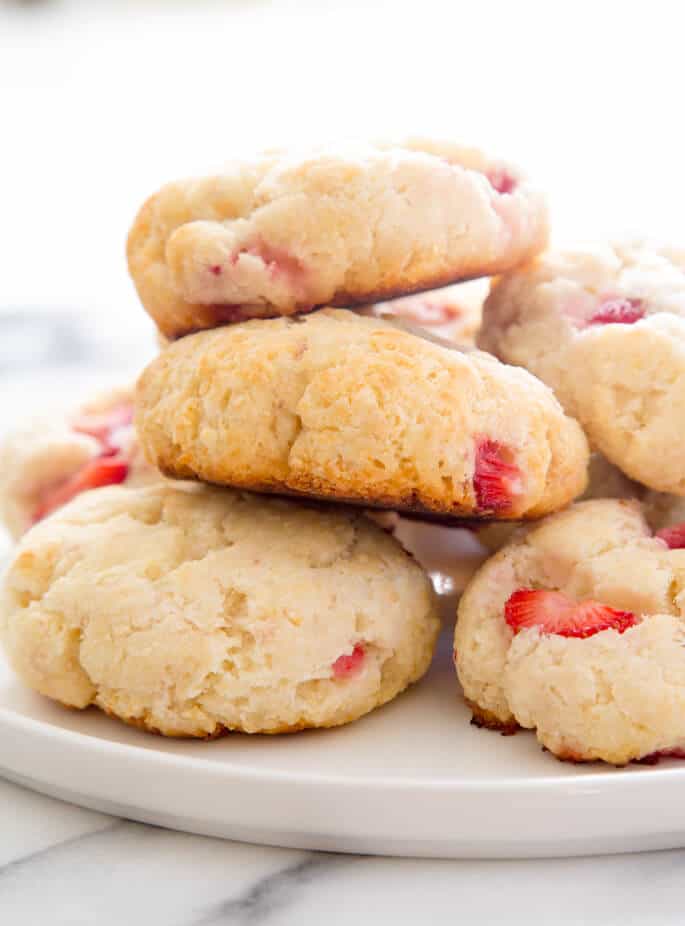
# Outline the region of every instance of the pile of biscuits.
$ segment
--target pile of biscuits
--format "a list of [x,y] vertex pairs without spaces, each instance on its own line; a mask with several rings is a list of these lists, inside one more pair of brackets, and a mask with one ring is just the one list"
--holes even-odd
[[[533,727],[543,745],[562,758],[624,762],[685,749],[685,550],[684,463],[672,426],[685,400],[685,261],[676,253],[635,243],[591,255],[543,254],[548,234],[545,200],[516,168],[455,144],[411,142],[269,154],[230,165],[220,175],[168,184],[143,205],[128,236],[128,264],[141,301],[159,329],[161,349],[133,388],[85,402],[72,414],[27,422],[0,450],[0,512],[19,542],[3,581],[0,633],[13,669],[34,690],[74,708],[95,705],[121,720],[164,735],[211,737],[227,732],[272,733],[348,723],[393,698],[424,674],[431,661],[440,625],[436,595],[425,571],[392,533],[399,517],[469,529],[494,553],[471,580],[460,602],[455,642],[456,671],[477,723],[505,731]],[[475,349],[471,342],[481,302],[462,281],[495,276]]]

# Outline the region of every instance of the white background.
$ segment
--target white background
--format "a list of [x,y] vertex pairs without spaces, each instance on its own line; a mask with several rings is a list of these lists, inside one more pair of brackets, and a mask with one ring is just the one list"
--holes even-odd
[[144,325],[126,274],[123,252],[127,228],[142,199],[167,179],[215,166],[238,151],[295,140],[424,132],[454,137],[520,163],[550,193],[558,238],[596,237],[626,228],[678,236],[683,202],[683,21],[678,4],[665,2],[463,2],[344,0],[129,0],[47,0],[10,4],[0,2],[0,304],[69,304],[99,312],[102,324]]

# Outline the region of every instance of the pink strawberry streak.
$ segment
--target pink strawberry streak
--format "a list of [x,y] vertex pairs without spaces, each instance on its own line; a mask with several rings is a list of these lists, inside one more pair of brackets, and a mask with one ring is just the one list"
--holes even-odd
[[346,679],[358,675],[362,668],[365,657],[365,650],[363,644],[356,644],[353,649],[351,654],[344,654],[338,657],[332,665],[333,678],[340,680]]
[[89,461],[67,479],[42,493],[40,501],[33,515],[32,523],[36,523],[83,492],[97,488],[121,483],[127,478],[129,470],[129,463],[122,458],[105,454]]
[[208,267],[209,272],[215,276],[220,276],[225,270],[229,271],[238,265],[242,256],[247,255],[257,258],[266,266],[271,277],[283,276],[288,277],[295,283],[299,283],[305,272],[305,268],[299,259],[285,249],[263,242],[259,242],[251,246],[242,248],[230,254],[225,264],[213,264]]
[[414,297],[402,302],[391,305],[392,313],[398,317],[423,326],[440,326],[460,318],[463,314],[463,310],[453,303],[427,300]]
[[587,321],[587,325],[612,324],[633,324],[645,317],[645,310],[641,299],[617,297],[607,297],[600,304],[594,313]]
[[88,435],[96,439],[100,446],[100,453],[69,476],[58,483],[45,488],[40,492],[39,501],[33,513],[31,523],[36,523],[81,493],[92,489],[121,483],[128,477],[130,466],[129,460],[120,450],[114,437],[121,429],[132,426],[133,414],[133,403],[121,403],[106,411],[95,413],[81,413],[74,418],[71,427],[76,433]]
[[476,446],[473,486],[479,512],[499,513],[504,512],[511,508],[513,499],[522,492],[522,483],[520,470],[510,459],[513,455],[509,448],[497,441],[489,438],[481,438]]
[[513,193],[517,186],[517,180],[511,173],[504,168],[495,168],[490,171],[486,172],[485,175],[491,185],[496,192],[504,195]]
[[683,523],[662,529],[656,532],[656,537],[664,542],[671,549],[685,549],[685,522]]

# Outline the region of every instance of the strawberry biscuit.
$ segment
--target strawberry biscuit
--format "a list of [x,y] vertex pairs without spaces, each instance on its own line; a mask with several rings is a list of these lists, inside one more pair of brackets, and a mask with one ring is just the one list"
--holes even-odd
[[132,423],[133,399],[131,389],[118,389],[103,395],[71,414],[60,413],[37,416],[6,437],[0,449],[0,517],[12,535],[17,538],[34,523],[40,520],[81,492],[106,485],[121,483],[136,485],[161,478],[146,462],[139,451]]
[[0,634],[13,668],[31,688],[76,709],[94,705],[128,723],[168,736],[213,737],[232,730],[272,733],[348,723],[393,698],[427,671],[440,625],[428,577],[398,543],[359,513],[312,509],[299,504],[206,487],[157,485],[134,490],[114,487],[81,496],[27,533],[13,556],[0,593]]
[[339,149],[268,153],[249,162],[233,163],[214,176],[168,184],[144,204],[135,221],[128,239],[128,265],[143,305],[166,337],[173,339],[194,331],[250,318],[290,315],[325,305],[345,306],[363,304],[511,269],[541,251],[547,240],[546,208],[542,197],[517,170],[476,151],[451,144],[417,140],[395,144],[358,144]]
[[577,423],[565,416],[550,390],[525,371],[509,367],[480,352],[465,353],[438,345],[383,321],[332,308],[295,319],[253,321],[199,333],[170,345],[150,364],[137,383],[137,423],[140,442],[149,460],[167,475],[261,491],[308,496],[445,517],[487,516],[505,519],[534,518],[565,505],[586,488],[587,443]]
[[539,742],[560,758],[584,761],[599,759],[615,764],[685,749],[685,550],[665,536],[654,536],[637,501],[595,500],[578,503],[523,533],[480,568],[461,599],[455,636],[455,666],[476,723],[509,731],[522,727],[536,729]]
[[685,430],[677,425],[685,419],[685,251],[655,247],[645,243],[628,243],[590,253],[550,253],[496,282],[485,304],[479,345],[507,362],[526,367],[553,388],[566,410],[581,422],[592,444],[631,478],[659,491],[685,496]]

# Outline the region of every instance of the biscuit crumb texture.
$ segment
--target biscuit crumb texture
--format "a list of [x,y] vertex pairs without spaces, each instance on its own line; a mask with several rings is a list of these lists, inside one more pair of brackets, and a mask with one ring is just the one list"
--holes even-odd
[[[168,475],[255,490],[308,495],[379,507],[461,517],[493,513],[483,509],[483,496],[498,499],[497,516],[504,519],[536,517],[566,505],[585,489],[588,447],[578,423],[566,416],[550,390],[525,371],[504,365],[480,352],[463,353],[431,342],[383,321],[332,308],[294,319],[252,321],[186,337],[164,350],[148,367],[138,382],[136,423],[141,444],[150,462]],[[479,501],[477,487],[478,452],[485,447],[503,448],[507,462],[494,461],[494,481],[499,467],[517,477],[488,484]]]
[[[539,741],[558,757],[576,761],[602,760],[616,765],[685,746],[685,549],[670,549],[652,534],[637,501],[595,500],[582,502],[531,527],[482,566],[461,598],[455,635],[455,661],[459,679],[476,718],[510,730],[513,724],[536,730]],[[504,618],[505,603],[517,589],[546,589],[558,591],[578,602],[590,600],[637,615],[638,622],[621,634],[611,628],[579,640],[529,627],[514,634]]]
[[490,159],[478,151],[453,144],[416,139],[393,144],[355,144],[329,149],[267,153],[250,161],[231,163],[217,175],[170,183],[148,199],[136,217],[128,239],[128,266],[144,306],[168,338],[242,319],[288,315],[324,305],[345,306],[376,301],[511,269],[540,251],[547,241],[547,212],[544,198],[515,168]]
[[273,733],[344,724],[385,703],[423,675],[430,662],[439,627],[434,595],[428,578],[398,543],[362,516],[345,510],[317,510],[293,503],[202,486],[155,486],[138,489],[108,488],[84,494],[31,530],[17,548],[4,579],[0,602],[0,633],[13,670],[33,689],[70,707],[96,706],[125,722],[168,736],[213,737],[232,730]]

